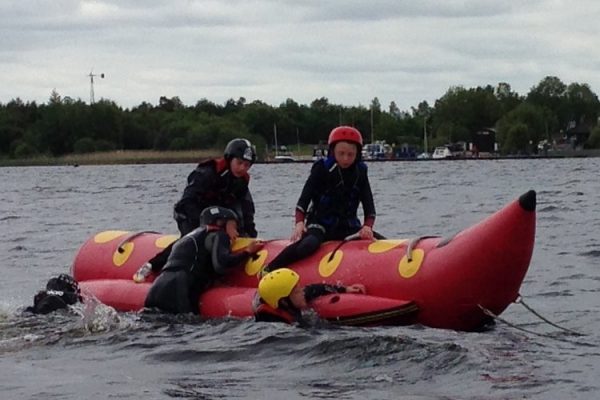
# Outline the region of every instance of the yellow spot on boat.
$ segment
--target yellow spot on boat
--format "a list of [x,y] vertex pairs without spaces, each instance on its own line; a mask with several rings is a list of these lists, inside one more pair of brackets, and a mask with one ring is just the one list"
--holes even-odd
[[409,263],[407,256],[404,255],[399,264],[399,273],[401,277],[406,278],[410,278],[414,276],[418,271],[422,264],[424,258],[425,252],[421,249],[414,249],[412,252],[412,259]]
[[129,233],[130,232],[124,231],[110,230],[112,231],[107,231],[101,232],[99,233],[94,236],[94,242],[100,244],[106,243],[111,241],[117,238]]
[[368,252],[375,254],[379,253],[383,253],[400,246],[404,244],[409,241],[406,239],[400,239],[396,240],[377,240],[368,245]]
[[319,263],[319,274],[323,277],[328,277],[332,275],[336,270],[340,264],[343,257],[343,251],[338,249],[335,253],[333,258],[330,262],[329,260],[331,256],[332,252],[325,254]]
[[252,257],[246,262],[245,269],[246,274],[250,276],[258,274],[264,266],[266,260],[268,255],[268,250],[262,249],[256,253],[257,257],[256,259],[252,258]]
[[243,237],[245,238],[240,238],[236,239],[232,245],[232,251],[236,251],[248,246],[249,245],[255,241],[255,239],[253,238],[247,238]]
[[134,249],[135,246],[133,242],[128,242],[122,245],[123,252],[121,253],[120,253],[117,248],[113,254],[113,262],[115,266],[119,267],[126,263],[126,262],[132,253]]
[[166,236],[162,236],[155,241],[155,246],[163,249],[167,247],[179,238],[179,236],[175,235],[164,235]]

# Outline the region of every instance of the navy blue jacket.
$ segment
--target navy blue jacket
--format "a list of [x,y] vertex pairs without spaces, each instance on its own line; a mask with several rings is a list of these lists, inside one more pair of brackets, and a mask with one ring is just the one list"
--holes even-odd
[[368,177],[366,164],[360,161],[345,169],[340,168],[333,157],[333,156],[318,161],[313,164],[310,175],[304,186],[296,207],[296,220],[305,214],[308,228],[312,223],[322,226],[327,230],[349,228],[357,228],[361,226],[357,216],[358,205],[362,204],[365,221],[365,224],[373,225],[376,213],[373,197]]

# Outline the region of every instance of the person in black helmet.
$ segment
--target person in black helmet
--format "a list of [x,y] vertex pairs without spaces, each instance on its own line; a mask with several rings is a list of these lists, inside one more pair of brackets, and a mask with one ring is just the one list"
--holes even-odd
[[[187,185],[180,200],[174,205],[174,217],[182,237],[198,227],[201,211],[210,206],[220,206],[233,210],[238,217],[239,223],[236,229],[228,228],[227,232],[232,242],[239,236],[256,238],[257,234],[254,219],[255,209],[252,197],[248,187],[250,179],[248,171],[256,159],[256,150],[248,139],[237,138],[230,141],[225,148],[223,157],[202,162],[190,173],[187,179]],[[151,271],[158,272],[164,266],[171,251],[171,245],[159,253],[142,266],[134,276],[135,282],[142,282]]]
[[261,250],[265,243],[255,241],[241,251],[233,253],[231,249],[231,240],[225,229],[237,229],[237,215],[232,210],[214,205],[203,210],[199,216],[200,227],[185,235],[175,243],[166,264],[152,285],[145,300],[145,307],[158,309],[164,312],[177,314],[182,313],[199,313],[198,300],[201,293],[220,276],[224,275],[247,260]]
[[65,274],[61,274],[56,277],[51,278],[47,283],[45,289],[38,292],[34,297],[34,302],[33,306],[27,307],[24,311],[36,314],[47,314],[62,309],[67,309],[69,305],[73,305],[82,301],[79,285],[70,275]]
[[238,216],[240,221],[239,232],[242,236],[253,237],[257,236],[254,220],[254,204],[248,186],[250,178],[248,171],[256,159],[256,152],[254,146],[246,139],[237,138],[230,141],[225,148],[223,157],[202,162],[190,174],[187,179],[187,185],[180,200],[174,206],[174,217],[182,236],[188,233],[199,226],[199,218],[201,211],[207,207],[215,205],[232,209]]

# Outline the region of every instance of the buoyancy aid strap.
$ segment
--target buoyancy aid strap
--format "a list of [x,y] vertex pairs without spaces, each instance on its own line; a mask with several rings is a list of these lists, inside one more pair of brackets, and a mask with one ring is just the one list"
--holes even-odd
[[276,319],[280,320],[289,324],[294,324],[295,320],[294,316],[289,312],[279,308],[274,308],[269,305],[265,303],[260,303],[256,308],[255,312],[256,316],[261,315],[269,316],[268,320]]
[[326,229],[323,225],[314,223],[311,224],[308,224],[306,227],[307,231],[309,229],[318,229],[322,231],[324,235],[326,233]]
[[229,163],[226,159],[222,158],[217,158],[219,159],[215,159],[215,169],[217,173],[218,174],[222,176],[229,172]]

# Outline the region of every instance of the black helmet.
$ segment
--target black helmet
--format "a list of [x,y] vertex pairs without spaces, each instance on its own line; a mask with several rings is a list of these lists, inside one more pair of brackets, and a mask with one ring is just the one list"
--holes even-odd
[[256,151],[254,147],[248,139],[237,138],[230,141],[227,145],[224,151],[224,157],[229,161],[233,158],[237,158],[248,161],[252,163],[256,162]]
[[212,206],[206,208],[201,212],[200,219],[200,225],[204,226],[209,225],[216,225],[218,220],[232,220],[239,221],[236,213],[230,209],[218,206]]
[[47,283],[46,290],[50,291],[54,291],[69,292],[79,295],[80,289],[78,284],[72,276],[63,273],[56,277],[51,278]]

